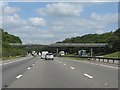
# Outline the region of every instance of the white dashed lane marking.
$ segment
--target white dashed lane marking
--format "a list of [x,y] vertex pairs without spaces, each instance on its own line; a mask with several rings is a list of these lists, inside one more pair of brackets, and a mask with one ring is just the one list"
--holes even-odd
[[94,78],[92,76],[85,73],[84,72],[84,76],[85,76],[91,79]]
[[74,67],[70,67],[72,69],[76,69]]
[[26,68],[29,69],[30,69],[30,67]]
[[66,65],[65,63],[64,65]]
[[16,77],[18,79],[23,76],[21,74]]

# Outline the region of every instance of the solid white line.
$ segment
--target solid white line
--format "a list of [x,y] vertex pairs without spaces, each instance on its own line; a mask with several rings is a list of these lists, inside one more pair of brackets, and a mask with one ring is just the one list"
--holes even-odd
[[109,65],[98,64],[101,66],[109,67],[110,68],[114,68],[118,69],[118,67],[108,66]]
[[16,77],[18,79],[23,76],[21,74]]
[[29,69],[30,69],[30,67],[26,68]]
[[21,58],[21,59],[13,61],[9,60],[10,61],[12,62],[5,63],[1,65],[4,65],[11,64],[12,63],[22,61],[28,59],[26,58]]
[[2,64],[3,65],[5,65],[13,63],[14,62],[11,62]]
[[70,67],[72,69],[76,69],[74,67]]
[[60,63],[61,63],[61,62],[60,61]]
[[107,67],[111,68],[118,69],[118,67],[115,67],[102,64],[98,64],[89,62],[83,61],[85,63],[96,65]]
[[84,72],[84,76],[88,77],[88,78],[92,79],[93,77],[85,73]]

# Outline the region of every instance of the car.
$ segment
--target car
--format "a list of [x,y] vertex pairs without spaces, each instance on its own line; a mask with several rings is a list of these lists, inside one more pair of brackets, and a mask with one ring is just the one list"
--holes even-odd
[[45,56],[45,60],[54,60],[54,55],[51,53],[47,53]]

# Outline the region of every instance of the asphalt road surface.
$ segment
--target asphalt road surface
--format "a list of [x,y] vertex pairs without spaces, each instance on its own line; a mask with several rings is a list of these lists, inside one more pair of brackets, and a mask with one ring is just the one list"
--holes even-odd
[[82,61],[76,61],[69,58],[65,58],[55,57],[55,60],[44,60],[39,57],[31,57],[33,58],[28,58],[28,59],[4,65],[3,66],[2,70],[3,70],[2,76],[3,74],[3,87],[12,88],[118,88],[118,67],[106,65],[90,62],[86,60]]

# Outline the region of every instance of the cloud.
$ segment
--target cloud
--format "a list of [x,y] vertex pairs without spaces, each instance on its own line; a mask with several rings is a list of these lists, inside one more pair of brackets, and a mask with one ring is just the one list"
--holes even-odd
[[14,7],[10,7],[8,3],[6,2],[2,2],[0,6],[2,6],[2,24],[3,28],[7,29],[14,28],[18,28],[27,24],[27,21],[22,19],[21,19],[20,15],[16,14],[20,11],[20,8]]
[[53,34],[54,35],[51,31],[42,29],[42,28],[34,26],[23,26],[25,27],[9,29],[9,32],[20,37],[22,40],[22,41],[24,44],[29,43],[34,44],[32,43],[46,44],[50,43],[54,41],[53,37],[54,38]]
[[17,8],[13,8],[8,6],[4,8],[3,14],[11,14],[15,13],[21,9]]
[[28,24],[26,20],[21,19],[21,18],[18,14],[15,14],[11,15],[7,15],[3,16],[3,18],[2,19],[4,28],[8,29],[13,28],[21,28],[19,27],[24,26]]
[[51,4],[47,4],[45,8],[43,8],[37,9],[38,14],[41,15],[45,16],[49,15],[54,16],[78,16],[81,14],[79,13],[83,11],[83,7],[78,4],[68,3],[53,3]]
[[1,3],[2,5],[2,11],[3,15],[7,15],[15,13],[21,10],[20,9],[20,8],[15,7],[11,7],[7,5],[9,4],[6,2]]
[[[103,14],[99,14],[95,12],[91,13],[92,14],[88,16],[90,17],[84,18],[80,16],[80,15],[84,9],[85,5],[82,4],[84,3],[51,3],[47,4],[45,5],[47,6],[37,9],[37,12],[41,15],[34,17],[31,16],[31,17],[24,19],[23,18],[23,17],[18,14],[19,10],[22,10],[19,8],[7,6],[9,5],[7,4],[4,5],[4,9],[5,11],[6,7],[9,7],[13,13],[8,12],[4,13],[3,20],[3,28],[10,33],[18,36],[22,39],[23,43],[32,43],[47,44],[52,43],[57,41],[61,41],[65,39],[66,38],[71,37],[80,36],[84,34],[93,33],[101,33],[105,32],[111,28],[114,27],[113,24],[117,25],[118,20],[118,16],[117,13],[111,14],[113,13]],[[53,16],[52,18],[49,16]],[[33,13],[32,11],[31,13]],[[37,14],[36,12],[35,14]],[[27,11],[26,12],[27,14]],[[44,17],[45,16],[47,17]]]
[[78,35],[79,35],[91,33],[99,33],[99,34],[107,31],[109,26],[109,28],[112,28],[114,23],[116,26],[118,22],[118,20],[117,13],[113,14],[105,14],[101,15],[96,13],[92,13],[90,17],[88,18],[90,19],[80,18],[66,18],[60,19],[62,18],[58,19],[57,17],[56,21],[51,23],[53,25],[50,25],[50,29],[55,33],[57,34],[58,32],[59,34],[62,33],[63,35],[67,34],[71,34],[70,38],[71,37],[75,34]]
[[29,18],[28,22],[29,20],[31,24],[37,26],[45,26],[47,24],[45,20],[42,18],[35,17],[33,18]]
[[96,13],[92,13],[91,16],[91,18],[97,22],[98,21],[100,23],[116,23],[117,20],[118,22],[118,14],[117,13],[115,14],[108,14],[100,15]]

